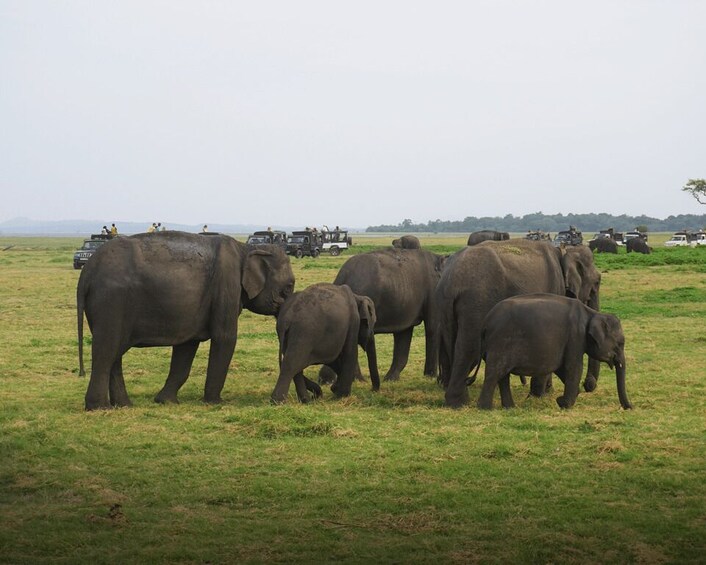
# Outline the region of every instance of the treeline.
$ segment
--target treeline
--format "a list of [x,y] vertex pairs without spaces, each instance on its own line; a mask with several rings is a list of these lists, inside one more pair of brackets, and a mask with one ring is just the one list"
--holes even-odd
[[613,227],[616,231],[629,231],[639,226],[651,232],[671,232],[686,229],[706,229],[706,214],[700,215],[693,214],[670,216],[662,220],[646,216],[611,215],[606,213],[590,214],[565,214],[546,215],[539,212],[522,216],[507,215],[503,217],[470,217],[457,221],[443,221],[439,219],[425,223],[414,223],[409,218],[395,225],[368,226],[365,232],[470,232],[487,229],[511,232],[520,232],[541,230],[545,232],[555,232],[568,229],[571,224],[583,232],[595,232]]

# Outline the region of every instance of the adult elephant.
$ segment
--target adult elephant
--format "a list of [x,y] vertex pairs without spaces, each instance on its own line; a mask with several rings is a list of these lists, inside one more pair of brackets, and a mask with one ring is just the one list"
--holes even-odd
[[[434,290],[444,266],[445,257],[422,249],[396,249],[392,248],[364,253],[351,257],[341,268],[334,281],[336,285],[348,285],[355,294],[369,297],[374,303],[376,314],[375,334],[393,334],[394,340],[392,363],[383,380],[398,380],[401,372],[407,364],[414,327],[424,322],[426,346],[425,375],[436,376],[438,361],[437,319],[433,298]],[[376,362],[375,343],[371,342],[366,350],[370,364]]]
[[[459,407],[467,401],[466,379],[472,368],[480,362],[480,338],[483,319],[495,304],[511,296],[533,293],[547,293],[574,297],[595,310],[599,310],[600,273],[595,269],[592,253],[585,247],[578,246],[561,249],[548,242],[516,239],[506,242],[488,241],[476,246],[466,247],[449,258],[435,292],[435,303],[438,310],[440,334],[439,379],[446,389],[445,401],[448,406]],[[599,362],[590,360],[584,386],[586,391],[594,391],[599,373]]]
[[509,233],[492,230],[480,230],[482,231],[477,231],[470,234],[467,243],[468,246],[473,246],[488,240],[493,241],[504,241],[510,239]]
[[84,376],[83,355],[83,321],[84,311],[93,336],[91,376],[85,397],[86,410],[130,405],[122,370],[122,355],[132,347],[173,346],[171,364],[165,385],[155,398],[156,402],[176,402],[178,391],[187,379],[200,342],[211,340],[204,396],[205,402],[220,403],[220,396],[236,343],[238,319],[243,307],[260,314],[274,315],[293,290],[295,281],[288,257],[277,246],[265,245],[253,249],[225,235],[202,235],[169,231],[114,239],[101,247],[82,270],[77,287],[77,301],[80,374]]
[[609,253],[618,254],[618,246],[616,241],[611,238],[600,238],[589,241],[589,249],[598,253]]
[[405,235],[392,241],[392,246],[396,248],[409,249],[420,249],[421,245],[420,241],[416,236],[410,235]]
[[652,250],[648,245],[646,241],[641,237],[635,237],[627,241],[626,246],[627,253],[634,252],[645,254],[650,254]]

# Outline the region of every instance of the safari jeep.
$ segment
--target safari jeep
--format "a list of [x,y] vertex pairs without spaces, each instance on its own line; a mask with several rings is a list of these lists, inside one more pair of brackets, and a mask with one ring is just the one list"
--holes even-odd
[[322,235],[317,231],[308,229],[301,231],[293,231],[291,235],[287,238],[286,253],[295,257],[300,258],[306,255],[316,258],[320,255],[322,247]]
[[101,234],[92,234],[89,239],[84,240],[82,247],[75,251],[73,258],[73,269],[81,269],[88,261],[97,250],[99,248],[110,239],[114,236]]
[[286,250],[287,240],[286,232],[274,230],[264,230],[262,231],[256,231],[248,237],[246,244],[249,245],[255,246],[267,244],[274,244]]
[[333,256],[338,256],[342,250],[348,249],[351,244],[352,246],[352,238],[348,236],[348,230],[342,230],[337,227],[333,230],[331,230],[326,226],[324,226],[321,233],[322,239],[322,250],[327,251]]

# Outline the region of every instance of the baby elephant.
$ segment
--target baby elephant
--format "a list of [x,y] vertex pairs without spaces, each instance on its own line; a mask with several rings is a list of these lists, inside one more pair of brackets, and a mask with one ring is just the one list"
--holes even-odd
[[396,248],[409,249],[420,249],[421,245],[420,241],[416,236],[410,235],[404,235],[399,238],[392,240],[392,246]]
[[[339,397],[349,395],[358,364],[358,344],[365,349],[370,345],[374,347],[374,329],[376,317],[374,304],[370,298],[354,294],[349,286],[318,283],[292,295],[283,305],[278,315],[276,327],[279,340],[280,374],[272,395],[272,402],[281,403],[286,400],[292,378],[294,380],[298,398],[302,402],[308,402],[308,390],[312,390],[316,396],[320,395],[320,387],[302,375],[304,368],[314,364],[325,364],[338,373],[338,379],[330,389]],[[375,365],[375,371],[371,366],[371,378],[374,388],[379,388],[379,376]]]
[[486,362],[484,383],[478,400],[478,408],[491,409],[495,389],[499,384],[502,407],[509,408],[514,406],[509,383],[510,374],[532,376],[539,384],[538,389],[555,373],[564,383],[564,394],[556,399],[561,408],[573,407],[578,394],[584,354],[615,368],[619,400],[624,409],[633,408],[626,394],[625,373],[624,336],[620,322],[616,316],[595,311],[576,299],[548,294],[528,294],[506,299],[497,304],[485,317],[481,337],[481,352]]

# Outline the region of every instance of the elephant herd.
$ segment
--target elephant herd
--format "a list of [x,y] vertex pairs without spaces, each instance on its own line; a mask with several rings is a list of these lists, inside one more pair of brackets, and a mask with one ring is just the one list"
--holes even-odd
[[85,398],[85,409],[131,406],[122,371],[122,356],[132,347],[172,346],[169,376],[154,401],[162,403],[177,402],[177,393],[187,379],[200,342],[211,340],[203,400],[218,403],[236,344],[241,309],[276,317],[280,373],[272,395],[272,402],[285,402],[292,380],[301,403],[322,395],[321,386],[303,375],[306,366],[322,364],[318,382],[333,380],[331,391],[337,396],[349,396],[354,378],[359,377],[358,346],[366,353],[373,390],[380,386],[374,334],[394,334],[393,360],[383,380],[398,380],[408,361],[414,326],[425,323],[425,372],[445,389],[445,405],[457,408],[468,402],[469,375],[486,360],[486,376],[477,406],[490,409],[495,388],[499,387],[503,407],[513,406],[508,383],[511,374],[532,378],[530,394],[541,396],[550,386],[553,373],[564,383],[564,395],[556,399],[561,407],[570,408],[576,400],[584,354],[590,356],[583,389],[595,390],[601,361],[615,367],[619,399],[623,408],[631,408],[625,389],[624,337],[617,317],[599,313],[600,275],[594,266],[592,252],[583,247],[561,249],[543,241],[504,239],[485,241],[446,257],[423,249],[414,235],[401,238],[392,247],[354,255],[342,265],[333,283],[318,283],[294,294],[294,277],[288,257],[278,247],[266,245],[253,248],[224,235],[203,235],[169,231],[114,239],[101,247],[82,270],[77,287],[77,310],[80,375],[85,375],[83,359],[83,326],[84,314],[93,336],[91,374]]

